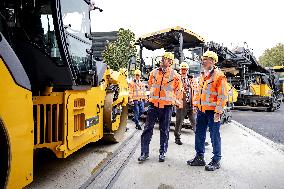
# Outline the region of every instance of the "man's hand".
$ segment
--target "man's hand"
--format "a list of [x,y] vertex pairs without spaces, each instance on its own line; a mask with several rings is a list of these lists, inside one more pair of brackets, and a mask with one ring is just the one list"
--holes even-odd
[[221,119],[221,114],[219,113],[215,113],[214,116],[214,122],[219,122]]

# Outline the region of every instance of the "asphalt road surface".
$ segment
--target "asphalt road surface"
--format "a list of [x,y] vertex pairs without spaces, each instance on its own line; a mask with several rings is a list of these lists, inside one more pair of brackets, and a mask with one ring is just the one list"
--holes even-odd
[[249,110],[233,110],[233,119],[247,127],[251,129],[265,137],[277,143],[284,144],[284,103],[281,103],[281,108],[277,110],[274,112],[257,112]]

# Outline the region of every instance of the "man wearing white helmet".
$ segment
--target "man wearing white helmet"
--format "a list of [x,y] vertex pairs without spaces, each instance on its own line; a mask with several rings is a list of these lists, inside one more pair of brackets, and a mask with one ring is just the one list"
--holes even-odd
[[[220,125],[221,127],[220,119],[227,101],[228,97],[227,80],[223,72],[214,65],[218,62],[218,57],[216,53],[212,51],[206,51],[203,55],[202,62],[202,66],[204,73],[201,74],[199,78],[199,89],[195,93],[194,97],[193,104],[197,110],[197,122],[195,136],[195,149],[196,153],[195,157],[191,160],[187,161],[187,164],[191,166],[205,166],[205,170],[209,171],[213,171],[220,168],[221,152],[221,148]],[[213,156],[211,161],[207,166],[204,160],[205,146],[206,133],[208,126],[209,128],[210,136],[213,149]]]
[[183,95],[182,99],[183,107],[181,108],[177,108],[176,115],[176,122],[174,136],[175,134],[175,143],[179,145],[182,145],[181,138],[180,139],[182,125],[184,120],[187,115],[190,121],[194,132],[195,130],[196,123],[195,118],[195,114],[193,111],[192,106],[193,88],[191,84],[191,78],[189,78],[188,73],[189,68],[188,63],[184,62],[183,61],[180,65],[180,71],[182,84],[183,90]]

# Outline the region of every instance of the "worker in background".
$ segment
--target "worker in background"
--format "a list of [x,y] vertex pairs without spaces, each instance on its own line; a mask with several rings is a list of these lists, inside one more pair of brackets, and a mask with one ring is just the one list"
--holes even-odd
[[169,129],[171,118],[173,106],[182,106],[181,99],[182,91],[182,86],[179,74],[173,69],[169,66],[173,63],[174,57],[172,53],[167,52],[163,55],[160,67],[153,70],[150,74],[148,84],[150,92],[149,101],[146,123],[143,132],[141,136],[141,155],[137,160],[141,162],[146,160],[149,156],[149,147],[151,139],[153,134],[153,129],[157,118],[159,122],[160,136],[159,162],[165,162],[165,153],[167,152],[169,136]]
[[194,132],[195,130],[196,122],[195,113],[192,108],[193,87],[192,86],[192,78],[189,77],[188,72],[189,68],[188,63],[184,62],[183,61],[180,65],[180,70],[181,78],[183,89],[183,94],[182,99],[183,107],[181,108],[177,108],[176,115],[176,122],[174,134],[175,136],[175,143],[179,145],[182,145],[181,138],[180,138],[183,121],[187,115],[190,121]]
[[[195,149],[196,153],[195,157],[191,160],[187,161],[187,164],[193,166],[205,166],[205,170],[209,171],[213,171],[220,168],[221,152],[220,122],[222,113],[227,101],[227,97],[228,93],[227,88],[227,80],[223,72],[218,69],[215,65],[218,61],[218,55],[212,51],[207,51],[203,54],[202,61],[202,67],[204,72],[200,75],[199,80],[200,89],[196,91],[194,96],[193,103],[194,107],[196,107],[197,115],[197,122],[195,136]],[[209,127],[210,136],[213,149],[213,156],[211,161],[207,166],[204,160],[205,147],[205,143],[207,127]]]
[[134,73],[134,78],[129,85],[129,101],[132,105],[133,104],[134,117],[133,121],[135,122],[136,128],[136,129],[141,130],[142,130],[140,123],[139,125],[139,120],[141,116],[144,112],[144,102],[146,98],[146,91],[145,84],[140,80],[141,76],[141,71],[139,70],[135,70]]

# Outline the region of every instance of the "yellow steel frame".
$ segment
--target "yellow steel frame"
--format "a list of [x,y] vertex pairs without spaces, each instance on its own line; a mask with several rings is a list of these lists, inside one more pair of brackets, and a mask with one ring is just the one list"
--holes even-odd
[[272,96],[273,91],[272,90],[267,84],[254,84],[250,85],[250,88],[253,93],[253,95],[257,95],[263,97],[268,97]]
[[227,83],[228,87],[228,101],[233,103],[237,101],[238,95],[238,93],[236,89],[229,83]]
[[[122,68],[119,72],[107,70],[104,77],[106,82],[101,84],[99,87],[92,87],[91,89],[83,91],[68,90],[60,93],[58,92],[52,92],[52,87],[46,90],[45,96],[37,96],[33,97],[34,108],[38,109],[43,108],[42,112],[44,116],[41,121],[43,125],[37,121],[35,126],[38,132],[41,128],[44,131],[43,139],[40,139],[41,135],[37,132],[35,148],[49,148],[60,158],[65,158],[85,145],[91,142],[95,142],[103,137],[103,109],[106,92],[106,86],[112,83],[119,85],[119,95],[117,100],[113,102],[113,106],[117,105],[122,106],[126,106],[128,102],[128,86],[126,78],[127,76],[127,70]],[[46,110],[48,105],[55,106],[57,111],[59,106],[62,106],[61,112],[62,116],[62,122],[58,122],[58,115],[54,126],[51,125],[53,115],[52,113],[53,109]],[[93,118],[98,119],[98,122],[93,126],[86,128],[85,120]],[[116,131],[119,127],[120,123],[120,116],[117,116],[116,121],[112,125],[112,131]],[[53,129],[61,130],[62,140],[53,140],[58,136],[56,131],[52,130]],[[40,114],[39,109],[36,114]],[[41,117],[43,115],[37,115],[37,117]],[[45,142],[37,142],[41,140]],[[59,115],[58,111],[55,113]],[[35,118],[36,121],[39,118]],[[45,138],[46,135],[49,138]]]
[[9,71],[5,65],[2,59],[0,57],[0,71],[1,75],[0,84],[0,97],[1,101],[0,112],[0,118],[8,135],[9,140],[8,142],[10,147],[9,170],[8,181],[6,187],[12,189],[17,188],[21,188],[32,182],[33,178],[33,145],[34,136],[33,131],[32,92],[19,86],[15,83]]
[[271,97],[273,93],[273,90],[266,84],[260,84],[260,96]]
[[[91,142],[95,142],[103,137],[103,110],[106,93],[106,88],[108,84],[115,83],[119,85],[119,97],[112,105],[118,104],[122,106],[126,106],[128,102],[128,87],[126,78],[128,70],[122,69],[118,72],[112,72],[106,71],[104,78],[105,82],[97,87],[93,87],[88,90],[81,91],[69,90],[62,92],[53,92],[51,87],[47,88],[42,96],[32,96],[31,92],[17,85],[14,81],[9,71],[6,67],[2,59],[0,59],[0,71],[1,75],[0,86],[0,96],[1,100],[0,113],[0,117],[1,125],[4,125],[8,134],[10,149],[10,166],[8,184],[8,188],[21,188],[29,184],[33,179],[33,150],[40,148],[47,148],[53,151],[58,158],[64,158]],[[120,115],[116,121],[112,126],[113,131],[117,130],[120,124]],[[106,78],[107,72],[111,74],[108,81]],[[19,113],[15,115],[15,108]]]
[[[43,109],[44,114],[49,116],[44,118],[44,125],[37,124],[34,126],[38,128],[43,127],[45,132],[46,131],[49,133],[43,135],[53,139],[53,140],[45,139],[47,138],[41,139],[45,143],[39,143],[35,144],[35,148],[49,148],[55,153],[57,157],[61,158],[65,158],[85,145],[91,142],[95,142],[103,137],[103,109],[105,94],[106,94],[104,85],[97,87],[92,87],[91,89],[83,91],[77,91],[73,90],[67,91],[61,93],[55,92],[51,92],[45,96],[37,96],[33,98],[34,106],[41,106],[46,107],[46,105],[54,104],[57,107],[62,104],[63,108],[60,113],[63,115],[61,123],[55,121],[56,125],[52,127],[51,124],[46,124],[47,119],[52,119],[52,113],[46,113],[46,108]],[[85,121],[87,119],[97,117],[99,122],[88,128],[86,128]],[[62,140],[54,140],[58,136],[56,131],[52,132],[52,128],[56,128],[57,130],[61,130]],[[40,136],[37,132],[38,141],[40,140]],[[51,136],[54,134],[55,132],[55,136]],[[58,114],[60,112],[55,112]]]

